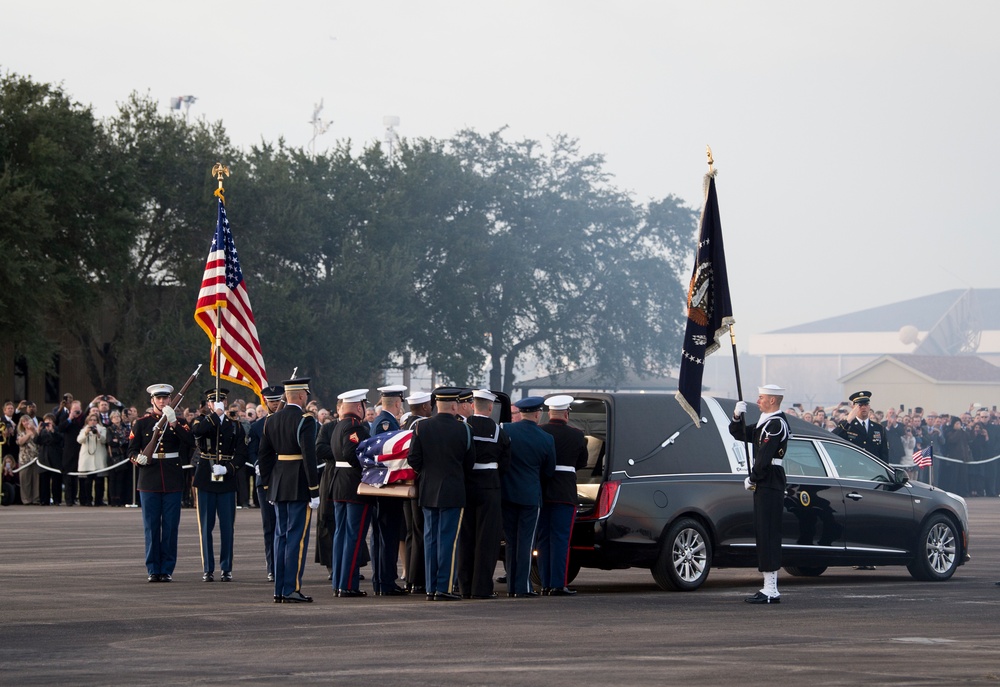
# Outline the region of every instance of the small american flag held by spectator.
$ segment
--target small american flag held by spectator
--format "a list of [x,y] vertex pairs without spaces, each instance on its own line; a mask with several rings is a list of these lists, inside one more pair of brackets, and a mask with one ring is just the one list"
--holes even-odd
[[931,466],[933,457],[933,446],[928,446],[928,447],[915,451],[912,456],[913,462],[917,467],[924,468]]
[[409,465],[407,459],[413,430],[397,430],[382,433],[361,442],[357,449],[357,456],[362,468],[362,482],[374,486],[379,486],[415,478],[415,472]]

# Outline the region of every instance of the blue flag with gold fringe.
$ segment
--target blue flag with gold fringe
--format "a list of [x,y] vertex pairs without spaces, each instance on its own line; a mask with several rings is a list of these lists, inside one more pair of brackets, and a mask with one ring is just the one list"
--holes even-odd
[[733,318],[719,209],[715,185],[715,172],[710,172],[705,179],[705,203],[702,215],[693,271],[688,290],[687,303],[688,319],[684,338],[676,398],[698,427],[701,423],[701,396],[705,359],[720,347],[719,340],[735,322]]

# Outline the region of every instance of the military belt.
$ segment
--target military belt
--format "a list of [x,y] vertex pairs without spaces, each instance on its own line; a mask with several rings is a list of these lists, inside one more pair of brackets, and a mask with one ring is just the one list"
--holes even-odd
[[285,454],[278,454],[278,461],[293,461],[302,460],[304,457],[300,454],[293,455]]
[[556,465],[555,470],[559,472],[570,472],[575,473],[577,469],[573,466],[565,465]]
[[205,459],[223,461],[230,461],[234,459],[234,456],[230,455],[220,455],[204,454],[204,453],[200,456]]
[[492,462],[490,463],[474,463],[472,470],[494,470],[498,469],[498,462]]
[[781,466],[783,466],[783,459],[773,459],[772,461],[772,465]]
[[153,457],[157,459],[171,459],[180,457],[178,452],[172,452],[164,453],[156,453]]
[[348,468],[348,469],[353,467],[349,462],[345,461],[336,461],[335,463],[335,467],[338,468]]

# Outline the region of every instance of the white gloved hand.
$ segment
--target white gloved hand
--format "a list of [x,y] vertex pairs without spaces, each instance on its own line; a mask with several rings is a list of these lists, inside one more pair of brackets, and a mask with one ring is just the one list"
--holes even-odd
[[213,403],[213,407],[215,411],[224,411],[225,409],[225,405],[222,401],[217,401]]
[[740,415],[746,414],[747,408],[747,403],[744,401],[737,401],[734,411],[733,417],[738,419]]
[[149,460],[146,455],[141,452],[135,456],[133,460],[137,465],[143,466],[148,464]]
[[309,502],[309,507],[314,510],[318,508],[319,504],[319,498],[318,496],[316,497],[312,497]]
[[175,410],[169,405],[164,405],[162,412],[167,420],[168,424],[173,424],[176,422],[177,418]]
[[212,466],[212,474],[216,476],[223,475],[227,474],[227,470],[225,466],[220,464],[216,464]]
[[753,490],[753,483],[752,483],[750,478],[746,476],[744,483],[745,489],[749,491]]
[[254,465],[254,470],[256,477],[260,477],[260,469],[259,465]]

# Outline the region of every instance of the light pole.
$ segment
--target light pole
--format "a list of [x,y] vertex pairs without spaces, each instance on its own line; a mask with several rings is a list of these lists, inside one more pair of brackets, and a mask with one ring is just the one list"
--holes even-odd
[[399,138],[394,128],[400,125],[400,119],[398,116],[390,115],[383,116],[383,125],[386,127],[385,132],[385,142],[388,148],[388,158],[390,166],[394,163],[394,147]]

